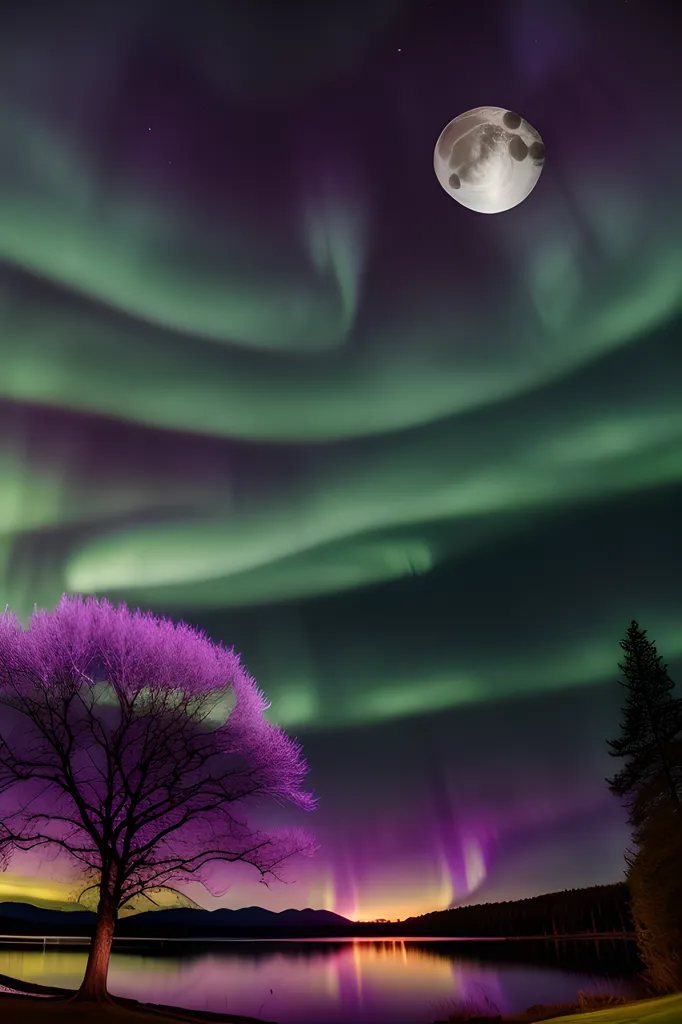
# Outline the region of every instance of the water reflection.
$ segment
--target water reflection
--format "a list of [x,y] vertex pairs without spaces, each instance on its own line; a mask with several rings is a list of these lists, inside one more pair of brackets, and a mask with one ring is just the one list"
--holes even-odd
[[[501,962],[502,949],[466,947],[454,942],[416,942],[392,938],[387,940],[227,943],[180,955],[167,952],[115,952],[111,962],[110,991],[144,1001],[258,1017],[284,1024],[312,1024],[324,1020],[334,1024],[419,1024],[443,1015],[457,1004],[492,1006],[504,1013],[515,1013],[534,1003],[570,1001],[581,990],[631,995],[635,990],[626,977],[587,973],[544,965]],[[62,948],[14,949],[0,947],[0,973],[56,987],[76,988],[86,965],[86,951]],[[585,949],[579,954],[585,963]],[[530,958],[528,946],[523,955]]]

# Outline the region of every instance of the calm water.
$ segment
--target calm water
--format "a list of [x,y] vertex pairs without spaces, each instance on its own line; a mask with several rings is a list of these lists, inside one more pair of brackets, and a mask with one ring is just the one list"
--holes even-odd
[[[503,1013],[517,1012],[534,1003],[575,1000],[578,990],[634,995],[633,985],[624,975],[605,977],[601,966],[598,975],[536,965],[520,966],[489,959],[485,962],[463,957],[456,941],[421,943],[399,939],[373,940],[225,943],[192,953],[151,955],[115,951],[110,966],[110,991],[144,1001],[258,1017],[283,1024],[421,1024],[444,1016],[462,1002],[484,1008],[486,999]],[[46,985],[75,989],[82,978],[86,957],[85,950],[46,948],[12,949],[0,946],[0,973]]]

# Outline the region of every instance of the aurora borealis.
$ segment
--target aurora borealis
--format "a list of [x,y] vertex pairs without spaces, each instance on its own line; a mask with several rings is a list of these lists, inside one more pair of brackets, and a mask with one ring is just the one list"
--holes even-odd
[[[3,6],[0,52],[0,567],[4,601],[21,615],[70,591],[94,593],[184,618],[236,647],[272,702],[271,716],[302,740],[320,805],[310,822],[322,846],[313,861],[290,866],[290,884],[265,890],[238,872],[224,905],[322,906],[353,917],[400,917],[471,899],[508,898],[618,879],[627,836],[622,813],[606,788],[606,741],[618,728],[617,641],[636,616],[674,667],[682,665],[682,355],[682,241],[679,14],[666,0],[483,0],[475,5],[380,0],[279,3],[257,0],[163,4],[25,0]],[[500,216],[479,217],[446,198],[432,171],[433,145],[453,116],[483,103],[503,103],[527,116],[547,144],[547,165],[529,200]],[[67,894],[27,861],[23,874],[0,876],[0,893]]]

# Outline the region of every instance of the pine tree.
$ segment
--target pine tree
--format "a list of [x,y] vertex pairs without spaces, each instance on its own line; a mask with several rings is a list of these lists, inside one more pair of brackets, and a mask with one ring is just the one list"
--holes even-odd
[[620,681],[627,691],[620,737],[608,742],[609,754],[626,760],[625,766],[608,782],[611,792],[624,799],[629,811],[631,825],[636,829],[659,807],[675,811],[678,824],[682,828],[682,766],[679,752],[682,733],[682,699],[673,696],[674,684],[653,642],[647,639],[646,632],[633,620],[621,645],[626,658],[619,666],[623,677]]
[[625,759],[625,765],[608,783],[612,792],[624,800],[633,832],[633,847],[626,855],[631,912],[635,925],[640,956],[645,966],[645,978],[655,992],[664,993],[682,989],[682,700],[673,695],[674,684],[653,642],[647,639],[646,632],[633,620],[621,645],[625,653],[621,683],[627,691],[620,737],[608,743],[610,755]]
[[655,993],[669,993],[682,990],[682,831],[670,829],[662,816],[660,821],[651,821],[639,835],[636,849],[627,855],[627,880],[630,896],[630,908],[635,928],[640,958],[645,967],[644,979]]

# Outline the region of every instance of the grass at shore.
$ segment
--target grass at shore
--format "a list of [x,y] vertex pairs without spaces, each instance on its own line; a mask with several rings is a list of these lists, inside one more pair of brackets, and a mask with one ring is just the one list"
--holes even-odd
[[682,993],[671,996],[635,1002],[620,1006],[592,1012],[581,1012],[553,1018],[546,1024],[682,1024]]
[[534,1006],[520,1013],[508,1016],[495,1016],[495,1010],[473,1012],[459,1011],[436,1024],[483,1024],[488,1021],[503,1024],[573,1024],[682,1024],[682,993],[672,996],[628,1002],[606,1008],[581,1010],[578,1005]]

